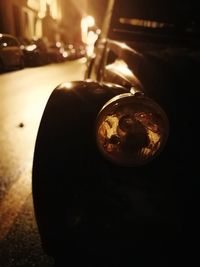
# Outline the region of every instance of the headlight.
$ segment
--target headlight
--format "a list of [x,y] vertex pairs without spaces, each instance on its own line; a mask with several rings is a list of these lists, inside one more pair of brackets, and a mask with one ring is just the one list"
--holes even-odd
[[167,117],[164,111],[156,102],[149,98],[142,95],[127,93],[115,97],[106,103],[99,113],[97,119],[96,132],[97,144],[100,151],[107,159],[117,164],[127,166],[136,166],[144,164],[148,162],[158,155],[165,145],[168,135],[169,129],[169,125]]

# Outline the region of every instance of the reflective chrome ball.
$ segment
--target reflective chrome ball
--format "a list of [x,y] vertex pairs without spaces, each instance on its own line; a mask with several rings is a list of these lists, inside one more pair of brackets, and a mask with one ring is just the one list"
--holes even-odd
[[125,94],[122,94],[113,98],[106,103],[99,113],[97,119],[96,132],[97,144],[102,154],[111,161],[120,165],[131,166],[141,165],[147,163],[160,153],[164,146],[168,137],[169,129],[169,124],[168,119],[165,113],[157,103],[151,99],[142,95],[132,95],[130,92]]

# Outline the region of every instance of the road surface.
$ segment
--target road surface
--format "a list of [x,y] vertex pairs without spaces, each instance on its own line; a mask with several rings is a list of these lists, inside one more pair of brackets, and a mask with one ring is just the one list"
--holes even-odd
[[40,244],[40,240],[34,216],[33,207],[31,185],[32,164],[34,151],[34,146],[41,117],[47,101],[51,93],[56,86],[63,82],[83,79],[85,67],[84,58],[78,60],[57,64],[53,64],[35,68],[28,68],[12,72],[6,73],[0,75],[0,267],[33,267],[31,266],[42,267],[53,266],[53,260],[44,254]]

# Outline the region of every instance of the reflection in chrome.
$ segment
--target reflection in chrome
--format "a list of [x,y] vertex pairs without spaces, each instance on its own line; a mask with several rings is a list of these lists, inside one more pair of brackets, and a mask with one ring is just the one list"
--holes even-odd
[[109,65],[107,65],[108,70],[109,68],[115,70],[116,72],[118,71],[123,74],[128,76],[132,76],[133,74],[133,73],[128,67],[128,66],[125,61],[120,59],[116,59],[114,63]]
[[100,150],[107,158],[116,163],[123,165],[130,165],[130,166],[143,164],[152,159],[160,150],[163,146],[168,136],[168,121],[163,110],[151,99],[141,96],[140,97],[132,96],[126,94],[124,98],[122,97],[114,101],[116,103],[109,102],[109,104],[104,106],[104,107],[99,114],[97,125],[97,142]]
[[136,26],[138,26],[152,28],[160,28],[169,27],[173,27],[173,25],[168,23],[156,21],[146,20],[135,18],[120,18],[119,21],[121,24],[126,24]]

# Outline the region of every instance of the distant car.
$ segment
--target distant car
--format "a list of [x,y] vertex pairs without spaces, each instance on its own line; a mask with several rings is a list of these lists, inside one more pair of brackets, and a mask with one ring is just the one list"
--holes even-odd
[[56,42],[54,43],[49,43],[47,47],[48,47],[48,54],[50,61],[50,62],[55,63],[63,62],[67,59],[67,55],[68,56],[66,51],[62,43],[60,42]]
[[24,63],[25,67],[35,67],[43,65],[46,63],[44,57],[43,53],[38,48],[36,44],[32,43],[32,41],[26,38],[20,37],[18,37],[18,39],[20,43],[20,47],[23,53],[24,59]]
[[48,48],[46,43],[43,38],[39,38],[31,40],[31,45],[36,45],[38,51],[40,55],[40,57],[42,60],[43,64],[48,64],[52,63],[52,60],[50,56],[49,57]]
[[18,40],[13,36],[9,34],[0,33],[0,72],[4,72],[4,71],[20,69],[24,68],[23,52],[22,52],[20,48],[20,44]]
[[198,155],[199,132],[197,128],[199,120],[199,87],[200,53],[199,21],[194,1],[184,1],[184,5],[169,1],[126,1],[117,0],[110,1],[101,34],[96,44],[94,57],[88,58],[85,80],[62,83],[55,88],[50,97],[45,108],[37,135],[33,165],[33,195],[35,214],[44,251],[55,258],[56,262],[63,261],[74,266],[110,266],[115,267],[150,266],[179,266],[185,264],[192,266],[199,262],[198,242],[199,238],[199,199]]
[[74,46],[76,58],[77,59],[81,58],[86,57],[86,45],[80,44],[74,44]]
[[84,45],[80,44],[68,44],[66,45],[65,46],[66,56],[66,60],[74,60],[88,56],[86,54],[86,49]]
[[48,42],[47,40],[40,38],[38,39],[33,39],[31,43],[35,45],[40,53],[43,60],[46,64],[57,63],[62,62],[66,60],[66,56],[64,48],[60,42]]

